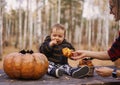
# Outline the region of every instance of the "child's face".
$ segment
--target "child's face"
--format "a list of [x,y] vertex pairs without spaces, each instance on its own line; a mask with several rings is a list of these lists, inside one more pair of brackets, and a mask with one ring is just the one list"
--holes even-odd
[[51,40],[56,40],[57,42],[57,44],[63,43],[61,42],[63,41],[65,36],[64,35],[65,32],[63,31],[65,30],[53,28],[51,34]]

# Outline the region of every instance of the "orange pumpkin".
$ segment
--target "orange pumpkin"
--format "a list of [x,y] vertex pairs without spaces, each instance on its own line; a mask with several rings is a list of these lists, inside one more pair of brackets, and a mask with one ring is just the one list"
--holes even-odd
[[40,53],[36,53],[24,52],[24,51],[21,53],[16,52],[8,54],[4,59],[3,66],[5,72],[10,78],[21,79],[38,79],[42,77],[47,71],[48,67],[48,61],[45,55]]

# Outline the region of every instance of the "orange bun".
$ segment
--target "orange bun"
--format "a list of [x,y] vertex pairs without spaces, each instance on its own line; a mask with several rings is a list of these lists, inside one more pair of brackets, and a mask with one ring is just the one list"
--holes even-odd
[[70,58],[72,55],[72,50],[70,50],[70,49],[66,47],[67,48],[64,48],[62,49],[63,55]]
[[82,65],[93,66],[93,64],[91,60],[85,60],[81,59],[79,62],[80,67]]

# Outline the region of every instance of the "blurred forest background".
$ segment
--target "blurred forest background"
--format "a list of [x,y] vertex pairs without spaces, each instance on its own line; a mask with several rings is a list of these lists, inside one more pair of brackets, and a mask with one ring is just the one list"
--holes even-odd
[[[49,34],[49,31],[52,25],[56,23],[60,23],[64,25],[67,31],[66,38],[69,42],[73,44],[73,45],[76,49],[93,50],[98,51],[103,50],[107,50],[111,45],[115,39],[118,35],[118,31],[120,28],[120,24],[119,22],[115,22],[113,16],[109,14],[110,9],[109,8],[109,0],[0,0],[0,59],[2,60],[5,55],[12,52],[19,51],[23,49],[31,49],[36,52],[38,52],[38,49],[41,44],[46,36]],[[8,1],[12,2],[10,6]],[[104,66],[106,63],[105,61]],[[13,2],[17,2],[15,3],[13,3]]]

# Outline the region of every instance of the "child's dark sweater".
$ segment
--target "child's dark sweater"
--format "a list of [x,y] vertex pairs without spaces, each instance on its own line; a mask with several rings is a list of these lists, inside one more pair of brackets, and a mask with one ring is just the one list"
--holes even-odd
[[51,61],[57,64],[63,65],[64,64],[68,64],[67,59],[68,58],[64,56],[62,52],[62,49],[66,47],[68,47],[70,49],[75,50],[73,46],[68,42],[64,39],[62,43],[58,45],[56,45],[52,47],[49,46],[49,44],[51,40],[50,36],[47,36],[45,40],[41,45],[39,49],[40,52],[44,54],[45,54],[49,61]]

